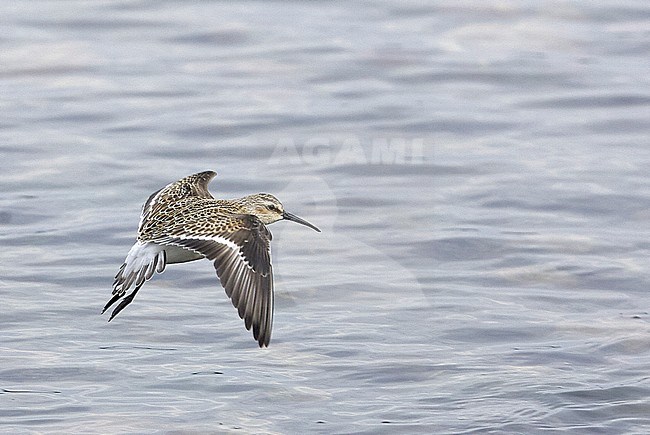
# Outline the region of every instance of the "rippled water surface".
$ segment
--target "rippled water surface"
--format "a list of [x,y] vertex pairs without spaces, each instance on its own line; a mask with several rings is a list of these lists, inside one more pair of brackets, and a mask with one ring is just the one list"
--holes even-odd
[[[65,1],[4,2],[0,46],[0,431],[7,433],[474,433],[645,433],[650,424],[650,227],[648,6],[646,2],[296,2]],[[289,210],[321,226],[322,234],[288,222],[272,224],[277,311],[271,347],[261,351],[241,322],[207,261],[172,266],[144,286],[135,302],[110,324],[98,313],[110,295],[112,279],[134,239],[141,205],[151,192],[180,177],[210,168],[219,172],[210,189],[219,198],[264,191],[277,195]]]

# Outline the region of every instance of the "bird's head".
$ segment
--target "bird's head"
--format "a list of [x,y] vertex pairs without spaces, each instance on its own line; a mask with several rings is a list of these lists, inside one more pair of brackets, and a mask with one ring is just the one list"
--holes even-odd
[[282,203],[274,195],[263,193],[259,193],[242,198],[240,205],[240,209],[242,213],[254,215],[259,218],[262,223],[269,224],[282,220],[289,220],[309,227],[320,233],[320,231],[317,227],[305,220],[284,210]]

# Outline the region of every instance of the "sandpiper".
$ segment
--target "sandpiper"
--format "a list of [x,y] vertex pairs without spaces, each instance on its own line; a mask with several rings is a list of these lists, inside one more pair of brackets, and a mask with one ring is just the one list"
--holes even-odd
[[[217,174],[213,171],[205,171],[181,179],[152,194],[143,206],[138,229],[137,239],[115,277],[111,298],[102,310],[102,314],[117,301],[121,299],[109,318],[109,322],[132,301],[143,284],[153,276],[154,272],[162,273],[167,264],[180,263],[206,258],[212,261],[222,285],[249,331],[253,327],[253,335],[261,348],[269,345],[273,319],[274,286],[270,252],[270,243],[272,236],[266,225],[283,219],[297,222],[320,232],[318,228],[305,220],[285,211],[279,200],[272,195],[261,193],[230,200],[215,199],[208,190],[208,184]],[[133,291],[125,295],[133,285]]]

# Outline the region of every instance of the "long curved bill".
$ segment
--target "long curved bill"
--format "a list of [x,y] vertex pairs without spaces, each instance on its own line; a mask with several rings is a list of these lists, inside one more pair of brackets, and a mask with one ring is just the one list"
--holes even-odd
[[283,219],[295,222],[304,225],[313,229],[318,232],[322,231],[314,225],[303,219],[295,215],[285,211],[283,213]]

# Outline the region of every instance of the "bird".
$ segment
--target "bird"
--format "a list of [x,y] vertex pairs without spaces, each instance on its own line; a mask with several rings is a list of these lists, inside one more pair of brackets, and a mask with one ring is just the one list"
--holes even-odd
[[293,221],[320,232],[319,228],[305,220],[284,210],[282,203],[273,195],[266,193],[254,194],[235,199],[215,199],[208,190],[208,184],[218,174],[214,171],[204,171],[182,178],[153,193],[143,205],[138,227],[137,238],[115,276],[111,297],[102,310],[102,314],[119,301],[109,317],[109,322],[127,306],[131,303],[143,284],[154,276],[155,272],[162,273],[167,265],[205,259],[212,261],[221,284],[248,330],[252,328],[253,336],[261,348],[269,346],[273,322],[274,302],[274,288],[270,244],[273,236],[266,225],[282,220]]

